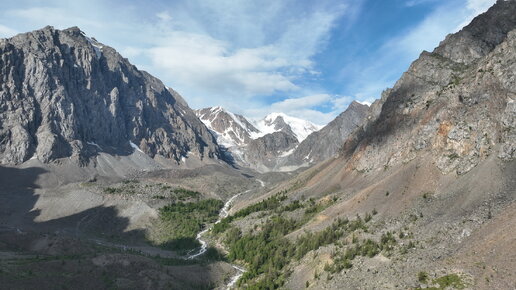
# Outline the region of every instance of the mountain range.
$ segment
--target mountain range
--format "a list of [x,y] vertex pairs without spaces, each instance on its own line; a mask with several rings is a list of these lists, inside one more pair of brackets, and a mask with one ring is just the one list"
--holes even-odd
[[282,113],[271,113],[264,118],[255,122],[251,122],[241,115],[234,114],[220,107],[208,108],[195,111],[200,119],[213,133],[217,137],[217,142],[227,150],[228,157],[241,166],[252,168],[261,172],[274,171],[290,171],[311,165],[331,157],[337,153],[342,143],[351,132],[364,122],[368,111],[368,106],[353,101],[347,110],[342,113],[334,120],[325,126],[319,126],[298,118],[292,117]]
[[88,37],[76,27],[60,31],[49,27],[0,41],[0,51],[2,55],[2,81],[0,122],[0,157],[3,164],[20,164],[34,158],[45,163],[65,158],[69,158],[82,166],[97,162],[96,157],[101,153],[126,157],[136,150],[162,163],[180,163],[186,159],[229,159],[240,165],[264,172],[274,170],[291,170],[306,166],[330,157],[337,152],[339,145],[364,116],[362,106],[355,103],[342,115],[322,130],[323,139],[333,144],[325,144],[318,149],[308,136],[322,128],[309,122],[280,113],[273,113],[256,122],[251,122],[220,107],[210,108],[193,111],[178,93],[144,71],[140,71],[113,49]]

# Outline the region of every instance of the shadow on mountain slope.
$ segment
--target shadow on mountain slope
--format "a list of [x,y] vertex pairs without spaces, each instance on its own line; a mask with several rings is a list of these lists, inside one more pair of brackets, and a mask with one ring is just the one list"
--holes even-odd
[[120,216],[120,211],[113,206],[96,206],[71,215],[40,222],[36,221],[42,211],[34,208],[38,202],[41,185],[48,176],[48,171],[40,168],[15,168],[0,166],[0,262],[3,266],[0,272],[0,284],[10,288],[25,288],[54,289],[60,286],[87,289],[96,288],[105,289],[115,287],[140,289],[144,288],[159,289],[167,288],[198,289],[208,288],[216,284],[222,284],[224,275],[233,270],[229,264],[218,262],[199,262],[157,257],[161,252],[156,248],[156,256],[142,255],[132,248],[124,246],[128,244],[146,245],[146,233],[144,229],[126,230],[130,223],[128,218]]

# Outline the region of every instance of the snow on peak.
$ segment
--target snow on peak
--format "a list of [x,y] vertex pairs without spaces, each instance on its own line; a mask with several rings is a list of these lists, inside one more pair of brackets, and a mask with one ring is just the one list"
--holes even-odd
[[[102,45],[94,38],[90,38],[86,36],[85,36],[87,40],[92,46],[95,52],[97,59],[101,59],[99,58],[103,55],[102,54],[103,45]],[[85,35],[84,33],[83,35]]]
[[215,136],[219,144],[228,148],[236,146],[244,145],[250,137],[250,133],[256,128],[249,128],[250,123],[246,122],[246,120],[230,112],[219,106],[195,111],[199,118],[211,131]]
[[369,108],[372,104],[372,103],[368,101],[356,101],[357,103],[368,106]]
[[268,115],[263,119],[259,121],[251,123],[242,116],[234,114],[219,106],[209,108],[197,110],[196,113],[200,120],[210,129],[217,139],[218,143],[228,148],[230,147],[246,145],[249,139],[256,139],[270,133],[281,131],[292,131],[300,142],[306,138],[310,134],[322,128],[308,121],[297,118],[281,113],[272,113]]
[[257,128],[261,132],[261,136],[279,131],[283,129],[281,126],[283,122],[289,127],[296,136],[299,142],[303,141],[307,136],[316,131],[320,130],[323,126],[316,125],[306,120],[290,116],[284,113],[275,112],[268,115],[263,119],[259,121],[255,124]]

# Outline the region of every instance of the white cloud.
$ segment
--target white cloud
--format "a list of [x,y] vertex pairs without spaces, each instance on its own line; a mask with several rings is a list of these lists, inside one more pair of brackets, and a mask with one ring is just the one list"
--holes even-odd
[[312,95],[298,98],[291,98],[280,101],[272,104],[270,109],[273,111],[284,112],[290,110],[295,110],[305,108],[311,108],[315,106],[318,106],[330,100],[331,96],[327,94],[316,94]]
[[209,95],[250,97],[259,94],[269,94],[279,91],[295,90],[297,86],[293,84],[288,76],[276,71],[293,65],[279,56],[277,50],[271,46],[246,49],[231,50],[229,43],[214,39],[209,36],[182,32],[171,32],[169,36],[158,46],[149,49],[145,52],[150,58],[152,66],[160,70],[162,76],[172,81],[175,85],[200,95]]
[[267,3],[223,1],[189,1],[185,6],[172,7],[169,14],[161,15],[160,19],[169,21],[173,19],[167,27],[162,22],[158,24],[161,30],[159,43],[148,49],[143,53],[150,58],[150,66],[162,78],[184,94],[193,107],[221,104],[226,98],[252,99],[257,96],[297,91],[301,88],[295,83],[297,79],[307,74],[316,74],[311,58],[325,45],[333,24],[346,10],[346,5],[333,5],[330,10],[328,5],[317,4],[301,13],[292,10],[298,7],[297,2],[287,0],[283,1],[271,1]]
[[295,98],[289,98],[273,103],[269,106],[249,106],[249,108],[239,112],[249,117],[254,120],[258,120],[271,113],[276,112],[282,112],[292,116],[307,120],[318,125],[324,125],[333,120],[334,118],[345,110],[353,100],[353,98],[349,96],[343,96],[324,94],[311,94],[311,95]]
[[11,37],[18,33],[16,30],[6,26],[0,24],[0,37],[3,38]]
[[172,20],[172,18],[169,13],[168,11],[162,11],[156,14],[156,16],[162,21],[163,21],[167,22]]

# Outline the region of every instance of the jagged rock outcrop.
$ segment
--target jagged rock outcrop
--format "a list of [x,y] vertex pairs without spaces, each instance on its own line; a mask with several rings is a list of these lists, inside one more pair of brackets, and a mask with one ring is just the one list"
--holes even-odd
[[279,161],[284,154],[299,144],[298,140],[293,134],[279,130],[278,132],[270,133],[249,142],[243,154],[243,158],[248,165],[248,166],[252,166],[261,171],[275,170]]
[[474,20],[460,31],[447,37],[433,52],[423,52],[398,81],[393,88],[385,92],[380,113],[377,118],[373,118],[352,135],[344,145],[343,154],[351,158],[350,167],[362,172],[387,168],[394,165],[409,162],[425,151],[430,152],[435,164],[443,174],[454,172],[458,174],[465,174],[490,155],[495,153],[503,160],[515,159],[514,102],[516,94],[516,1],[498,1],[494,6]]
[[101,151],[117,154],[128,154],[136,146],[151,157],[160,156],[178,161],[187,154],[196,155],[200,158],[215,158],[221,155],[213,136],[176,92],[165,87],[161,81],[132,65],[112,48],[87,37],[76,27],[60,31],[49,26],[35,31],[0,40],[0,164],[19,164],[33,157],[45,162],[65,157],[72,157],[84,161]]
[[360,126],[361,126],[366,119],[369,110],[369,106],[353,101],[346,110],[320,130],[311,134],[304,140],[299,145],[288,157],[282,166],[298,166],[304,164],[314,164],[320,162],[336,155],[343,143],[349,135]]
[[228,148],[232,146],[239,146],[247,144],[252,140],[252,135],[261,133],[242,115],[234,114],[220,107],[212,107],[198,110],[194,110],[196,114],[202,122],[204,122],[209,129],[213,132],[217,139],[218,144]]

